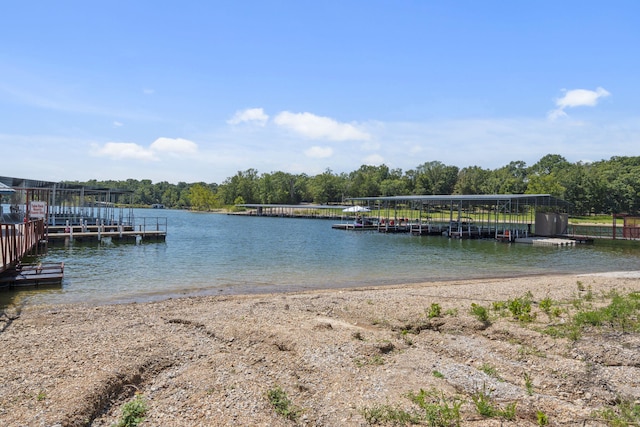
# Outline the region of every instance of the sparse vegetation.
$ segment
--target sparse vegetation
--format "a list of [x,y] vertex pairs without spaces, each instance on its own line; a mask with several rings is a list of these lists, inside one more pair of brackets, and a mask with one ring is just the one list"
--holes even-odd
[[500,381],[504,381],[500,376],[497,371],[495,367],[486,363],[484,363],[480,368],[481,371],[485,373],[485,374],[494,378]]
[[442,379],[445,378],[443,374],[440,372],[436,370],[433,370],[432,373],[434,377]]
[[451,427],[460,426],[461,419],[460,410],[463,402],[459,397],[448,398],[441,392],[434,389],[428,391],[423,389],[417,393],[409,392],[406,397],[417,407],[410,410],[406,410],[396,406],[385,404],[362,409],[361,412],[367,423],[371,425],[378,424],[406,425],[411,424],[425,424],[432,427]]
[[430,307],[427,312],[427,317],[430,318],[440,317],[441,315],[442,308],[441,307],[438,303],[432,303]]
[[367,423],[371,425],[382,424],[402,425],[413,424],[417,424],[419,421],[416,414],[412,414],[402,409],[386,404],[384,405],[378,405],[362,409],[361,412]]
[[267,397],[270,403],[274,408],[276,413],[286,418],[294,421],[298,419],[302,411],[302,410],[294,405],[289,398],[284,390],[279,385],[267,391]]
[[532,297],[531,293],[524,294],[524,296],[507,301],[507,306],[514,318],[522,322],[527,323],[531,322],[536,319],[535,313],[532,314],[532,310],[531,301]]
[[548,417],[545,413],[541,411],[537,411],[536,414],[537,418],[537,422],[539,426],[544,426],[548,425]]
[[489,313],[486,307],[483,306],[475,303],[471,303],[471,311],[474,316],[480,321],[484,323],[488,323],[489,321]]
[[605,421],[609,426],[616,427],[636,426],[640,425],[640,404],[630,401],[624,400],[619,402],[613,407],[595,411],[592,415],[592,417]]
[[449,399],[442,393],[434,389],[429,391],[421,389],[417,394],[411,393],[408,396],[411,401],[419,406],[423,412],[422,417],[429,426],[439,427],[456,426],[460,425],[460,411],[463,401],[456,397]]
[[507,420],[511,420],[515,419],[517,402],[508,403],[504,408],[501,408],[495,404],[491,398],[490,394],[487,390],[484,384],[482,390],[478,390],[471,396],[476,409],[479,414],[487,418],[492,418],[499,417]]
[[533,381],[529,373],[525,372],[523,375],[526,390],[528,395],[531,396],[534,394],[533,385]]
[[134,399],[124,404],[122,414],[120,420],[116,426],[119,427],[137,427],[143,420],[147,411],[147,406],[146,401],[141,394],[136,393]]

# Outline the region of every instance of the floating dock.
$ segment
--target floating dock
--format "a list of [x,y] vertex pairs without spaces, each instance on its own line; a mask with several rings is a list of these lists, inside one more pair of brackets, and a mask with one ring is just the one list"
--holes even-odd
[[0,275],[0,289],[11,289],[28,287],[61,286],[64,275],[64,263],[42,263],[38,264],[20,265],[15,268],[7,270]]
[[525,238],[517,238],[513,241],[516,243],[529,244],[536,246],[574,246],[581,243],[592,243],[594,240],[584,239],[572,239],[568,238],[548,237],[529,237]]
[[47,236],[47,241],[51,244],[67,244],[72,241],[85,242],[98,242],[107,239],[119,241],[129,241],[133,242],[150,241],[166,241],[166,228],[161,230],[157,229],[149,230],[150,227],[141,227],[137,230],[130,226],[89,226],[85,227],[77,226],[75,227],[49,227],[49,232]]

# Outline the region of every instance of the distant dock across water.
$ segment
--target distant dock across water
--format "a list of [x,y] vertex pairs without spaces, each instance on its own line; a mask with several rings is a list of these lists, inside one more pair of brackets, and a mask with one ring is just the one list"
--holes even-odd
[[613,239],[636,240],[640,237],[640,221],[633,222],[631,218],[625,218],[624,226],[595,226],[568,224],[570,204],[547,194],[497,194],[493,195],[437,195],[415,196],[365,197],[347,199],[351,204],[332,205],[302,204],[295,205],[277,204],[242,204],[237,206],[247,210],[235,214],[249,216],[261,216],[291,218],[313,218],[334,220],[333,229],[349,231],[377,231],[383,233],[407,233],[417,236],[440,236],[463,239],[493,239],[503,242],[527,244],[535,246],[571,246],[593,242],[599,239]]

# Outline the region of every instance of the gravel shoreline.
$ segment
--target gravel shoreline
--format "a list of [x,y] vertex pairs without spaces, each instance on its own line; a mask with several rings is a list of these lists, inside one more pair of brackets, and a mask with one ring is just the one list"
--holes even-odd
[[[537,426],[542,412],[551,425],[606,425],[592,413],[622,400],[640,400],[640,333],[592,328],[576,340],[549,336],[540,330],[569,322],[569,312],[577,299],[595,308],[608,303],[602,296],[614,290],[622,294],[640,291],[640,274],[621,274],[541,276],[323,290],[280,294],[189,297],[140,304],[35,306],[6,310],[0,317],[0,426],[110,426],[118,423],[124,406],[137,392],[146,403],[147,411],[141,426],[214,426],[237,425],[270,426],[312,425],[317,426],[370,426],[369,408],[389,407],[413,411],[408,394],[433,389],[447,398],[461,400],[461,425],[478,426],[494,425]],[[530,295],[535,319],[525,323],[492,312],[490,320],[484,323],[471,313],[472,303],[489,308],[494,304]],[[484,417],[474,408],[473,396],[484,390],[498,408],[515,405],[516,418]],[[276,389],[283,391],[297,410],[290,419],[277,413],[266,395]],[[539,302],[545,298],[567,311],[554,318],[542,312]],[[437,316],[427,316],[436,304],[441,310]]]

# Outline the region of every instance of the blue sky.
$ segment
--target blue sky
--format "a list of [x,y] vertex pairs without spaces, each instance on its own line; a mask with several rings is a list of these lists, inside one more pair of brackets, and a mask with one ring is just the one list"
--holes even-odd
[[353,171],[365,163],[407,170],[429,161],[494,169],[519,159],[531,165],[547,154],[560,154],[571,162],[640,155],[640,3],[634,0],[602,1],[332,1],[61,1],[6,2],[0,16],[0,175],[57,181],[62,180],[150,179],[155,182],[218,182],[252,167],[260,173],[279,171],[314,175],[328,168],[337,173]]

